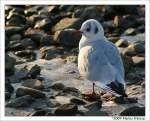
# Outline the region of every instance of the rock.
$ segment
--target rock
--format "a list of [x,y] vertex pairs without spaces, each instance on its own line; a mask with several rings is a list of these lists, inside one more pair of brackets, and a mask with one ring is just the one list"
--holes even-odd
[[24,107],[29,106],[29,104],[31,104],[34,100],[30,95],[27,95],[20,97],[12,100],[7,103],[6,106],[7,107],[15,107],[13,108]]
[[109,116],[107,112],[101,111],[100,110],[96,111],[92,111],[88,110],[90,111],[83,112],[83,116]]
[[40,74],[41,69],[40,66],[39,66],[36,64],[28,64],[30,65],[26,65],[24,68],[28,71],[28,75],[32,76],[30,77],[35,77]]
[[29,116],[53,116],[53,113],[51,109],[47,108],[48,109],[43,109],[37,110],[31,113]]
[[23,39],[20,41],[21,43],[24,47],[25,48],[34,48],[35,47],[35,43],[33,42],[34,41],[29,38],[24,38],[26,39]]
[[61,47],[51,46],[45,47],[45,46],[41,48],[40,49],[40,58],[44,59],[43,58],[47,60],[48,60],[58,57],[60,55],[64,54],[63,50],[64,51],[65,50]]
[[81,37],[81,35],[76,35],[69,31],[57,31],[56,33],[55,31],[54,40],[55,42],[65,46],[69,46],[69,47],[71,46],[75,47],[73,46],[77,47],[80,39]]
[[36,111],[31,113],[30,116],[45,116],[47,112],[45,111],[47,110],[38,110]]
[[69,28],[79,29],[82,23],[80,19],[76,18],[64,18],[62,19],[54,26],[52,31],[55,32],[59,30],[61,30]]
[[29,58],[32,56],[35,57],[35,53],[31,50],[23,50],[15,52],[15,56],[16,55],[20,57]]
[[27,87],[22,87],[24,86],[20,87],[16,90],[16,96],[21,97],[19,96],[30,95],[36,98],[45,98],[45,96],[46,96],[44,92],[34,89]]
[[59,83],[55,83],[50,86],[50,87],[55,90],[63,90],[65,86],[63,85],[65,84]]
[[14,34],[22,33],[24,29],[24,27],[22,26],[8,26],[10,27],[5,27],[5,30],[6,34],[8,37]]
[[14,88],[11,84],[9,80],[9,79],[6,78],[5,83],[5,91],[7,91],[11,93],[14,91]]
[[73,56],[75,55],[71,56],[73,55],[69,56],[68,55],[65,59],[67,64],[68,63],[77,63],[77,56]]
[[30,38],[36,45],[40,46],[41,39],[45,36],[45,32],[42,30],[40,30],[29,28],[24,32],[26,33],[24,33],[26,38]]
[[9,40],[10,38],[10,41],[17,40],[21,40],[22,36],[19,34],[15,34],[11,36],[10,36]]
[[[80,18],[84,21],[88,19],[92,19],[101,20],[102,14],[101,16],[100,10],[99,12],[95,6],[90,6],[88,7],[87,7],[83,10],[81,15]],[[90,13],[90,14],[89,15],[89,13]]]
[[115,27],[119,27],[125,29],[129,28],[130,27],[136,27],[137,26],[137,22],[132,20],[136,20],[136,17],[131,15],[125,15],[123,16],[116,16],[114,19],[114,23]]
[[45,46],[54,45],[55,43],[54,39],[53,41],[53,36],[51,35],[45,35],[44,37],[43,35],[43,39],[42,37],[40,41],[40,46]]
[[80,93],[80,92],[77,88],[73,87],[66,87],[63,89],[63,93],[68,94],[70,94],[74,96],[78,96]]
[[145,48],[143,44],[141,43],[133,43],[135,44],[130,44],[127,49],[124,53],[126,55],[133,56],[137,54],[138,53],[144,53],[145,52]]
[[120,113],[120,116],[145,116],[145,107],[141,107],[133,106],[135,107],[131,107],[126,109]]
[[108,37],[107,39],[112,42],[115,43],[121,38],[117,37]]
[[129,28],[127,29],[126,29],[123,35],[135,35],[136,33],[136,29],[134,28]]
[[125,73],[128,73],[132,67],[133,65],[133,61],[131,57],[129,56],[121,55],[123,62],[123,64],[125,69]]
[[48,31],[50,31],[50,29],[52,26],[53,25],[51,20],[45,18],[45,19],[38,21],[36,23],[34,27],[36,29],[42,29]]
[[70,100],[71,102],[76,104],[79,105],[85,105],[87,102],[84,100],[80,98],[76,97],[72,97]]
[[118,47],[127,47],[128,45],[128,41],[126,40],[121,39],[119,40],[114,44]]
[[37,79],[27,79],[29,80],[25,80],[22,84],[22,86],[28,87],[39,90],[42,90],[44,86],[42,83],[42,81]]
[[136,67],[137,66],[145,66],[145,57],[134,56],[132,57],[133,63]]
[[5,99],[6,101],[10,99],[11,95],[11,93],[6,91],[5,92]]
[[55,99],[59,104],[65,104],[70,103],[70,98],[72,97],[66,96],[56,96]]
[[95,94],[97,95],[86,94],[82,94],[82,98],[89,101],[101,101],[101,99],[100,95]]
[[78,109],[77,105],[70,103],[66,104],[64,104],[60,106],[57,108],[56,107],[55,114],[57,116],[71,116],[76,115],[76,114],[78,110]]
[[115,103],[122,104],[126,104],[133,103],[137,103],[137,98],[132,98],[124,97],[120,96],[122,97],[116,97],[114,100]]
[[14,66],[16,61],[15,60],[15,59],[11,57],[6,53],[5,56],[5,72],[6,76],[9,76],[14,74]]
[[137,6],[133,5],[130,6],[124,5],[120,6],[111,6],[113,10],[119,14],[122,14],[120,15],[125,14],[129,14],[134,15],[138,14],[138,11]]
[[7,16],[8,22],[7,20],[6,25],[12,26],[16,26],[25,25],[26,24],[26,20],[25,16],[22,15],[17,13],[10,12],[9,16]]
[[31,113],[24,110],[13,108],[5,107],[5,116],[27,116]]
[[61,105],[58,101],[54,99],[50,99],[50,107],[55,108],[53,107],[57,107]]
[[135,73],[137,72],[135,71],[131,72],[126,74],[126,79],[128,79],[127,82],[128,86],[130,84],[135,84],[139,83],[139,82],[142,78],[139,74]]
[[93,110],[100,110],[102,106],[102,101],[97,101],[84,105],[85,108],[87,108],[92,111]]

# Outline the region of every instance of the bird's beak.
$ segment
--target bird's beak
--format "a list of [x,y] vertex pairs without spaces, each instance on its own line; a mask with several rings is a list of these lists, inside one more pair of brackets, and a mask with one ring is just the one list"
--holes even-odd
[[66,29],[63,31],[68,31],[72,33],[73,34],[77,35],[81,35],[83,33],[79,30],[73,29]]
[[74,30],[72,33],[76,35],[81,35],[83,33],[79,30]]

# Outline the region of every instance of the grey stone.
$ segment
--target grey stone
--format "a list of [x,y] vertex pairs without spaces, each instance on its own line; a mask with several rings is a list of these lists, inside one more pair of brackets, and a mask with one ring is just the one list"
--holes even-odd
[[57,108],[56,107],[55,114],[55,115],[60,116],[71,116],[76,115],[76,114],[78,110],[78,109],[77,105],[70,103],[66,104],[64,104],[60,106]]
[[29,95],[24,95],[26,96],[19,97],[15,99],[9,101],[6,105],[6,107],[15,107],[13,108],[23,107],[30,106],[28,105],[32,103],[34,99]]
[[19,96],[30,95],[36,98],[45,98],[46,94],[43,92],[39,90],[34,89],[27,87],[22,87],[24,86],[20,87],[16,90],[16,96],[21,97]]

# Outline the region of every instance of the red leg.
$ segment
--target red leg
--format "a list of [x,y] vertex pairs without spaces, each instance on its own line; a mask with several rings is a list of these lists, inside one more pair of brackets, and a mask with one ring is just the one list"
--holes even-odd
[[95,83],[93,82],[92,94],[92,95],[96,95],[95,90]]

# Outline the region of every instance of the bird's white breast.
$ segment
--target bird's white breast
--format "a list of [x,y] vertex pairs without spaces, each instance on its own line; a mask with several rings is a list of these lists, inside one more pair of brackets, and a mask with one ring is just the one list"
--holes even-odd
[[89,74],[89,70],[90,66],[88,58],[90,57],[88,57],[92,50],[91,46],[84,46],[86,47],[82,47],[80,50],[78,57],[78,69],[80,74],[86,78],[88,78]]

